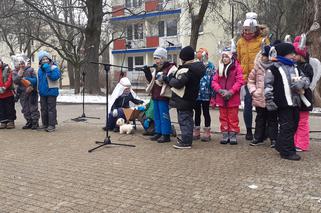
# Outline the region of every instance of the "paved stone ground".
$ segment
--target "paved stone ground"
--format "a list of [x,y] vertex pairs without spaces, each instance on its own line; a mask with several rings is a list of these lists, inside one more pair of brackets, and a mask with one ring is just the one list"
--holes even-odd
[[[119,147],[106,147],[89,154],[87,150],[95,146],[94,141],[104,139],[104,133],[101,129],[104,121],[91,119],[86,122],[73,122],[69,119],[81,114],[81,105],[59,105],[59,126],[56,132],[50,133],[20,129],[24,123],[20,115],[17,121],[17,130],[0,130],[0,212],[108,212],[238,212],[321,212],[321,146],[319,134],[314,134],[311,146],[311,151],[301,154],[303,160],[298,163],[280,159],[277,153],[266,145],[258,147],[250,147],[243,136],[239,136],[239,146],[219,145],[220,135],[215,134],[211,143],[195,142],[192,150],[174,150],[171,143],[161,144],[154,143],[141,136],[142,131],[140,125],[135,135],[124,136],[112,133],[112,142],[135,144],[137,148]],[[100,105],[88,105],[85,110],[88,116],[104,116],[104,107]],[[312,130],[320,130],[320,117],[311,118]],[[214,131],[218,131],[218,111],[212,111]],[[173,111],[173,121],[177,120]],[[240,122],[244,131],[243,121]]]

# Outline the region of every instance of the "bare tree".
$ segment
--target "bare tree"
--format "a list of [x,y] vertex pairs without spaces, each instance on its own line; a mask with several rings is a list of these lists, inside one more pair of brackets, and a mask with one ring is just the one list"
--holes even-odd
[[[321,2],[317,0],[304,0],[304,9],[303,11],[305,12],[303,21],[302,21],[300,29],[301,29],[301,32],[308,32],[307,38],[308,40],[307,44],[309,48],[311,56],[315,57],[321,60],[321,51],[320,53],[321,45],[320,37],[321,33],[321,27],[320,29],[321,20]],[[314,91],[314,105],[318,107],[321,107],[321,81],[319,80]]]

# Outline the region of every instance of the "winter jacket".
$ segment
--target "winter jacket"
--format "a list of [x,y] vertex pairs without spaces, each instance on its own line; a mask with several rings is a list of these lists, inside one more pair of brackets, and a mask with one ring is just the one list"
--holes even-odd
[[131,107],[129,106],[129,102],[132,102],[137,105],[137,104],[141,104],[144,102],[141,100],[135,99],[131,93],[127,94],[124,94],[118,97],[115,101],[111,109],[112,110],[120,108],[127,108]]
[[212,88],[211,87],[211,83],[215,73],[215,68],[213,63],[209,62],[207,63],[205,75],[201,78],[200,83],[200,88],[199,93],[197,99],[199,101],[210,101],[211,97],[215,96],[214,95],[214,92]]
[[2,99],[10,97],[14,95],[13,89],[12,73],[9,68],[8,65],[3,63],[2,67],[0,67],[0,87],[4,87],[6,89],[4,93],[2,94],[0,94],[0,99]]
[[[313,79],[313,74],[314,74],[312,66],[308,63],[306,62],[304,63],[297,63],[297,66],[300,72],[300,75],[304,74],[304,76],[308,78],[311,83]],[[312,106],[308,107],[302,102],[301,103],[300,111],[312,111],[313,107],[313,95],[312,91],[309,86],[309,88],[305,89],[304,95],[311,104],[311,105]]]
[[38,68],[38,87],[39,95],[42,96],[56,96],[56,98],[59,94],[59,81],[58,81],[61,76],[60,70],[59,69],[56,65],[52,64],[44,64]]
[[252,102],[253,106],[258,107],[265,108],[266,106],[265,98],[264,93],[264,81],[266,70],[268,67],[272,65],[272,62],[262,62],[262,56],[259,52],[255,60],[255,64],[254,68],[250,73],[248,77],[247,86],[251,95],[252,95]]
[[[215,90],[216,94],[216,105],[220,106],[221,107],[236,107],[240,105],[240,91],[241,87],[244,83],[242,73],[242,69],[238,62],[234,61],[228,68],[227,73],[227,77],[224,75],[220,76],[218,71],[215,75],[212,82],[212,88]],[[227,90],[232,93],[232,97],[227,101],[224,100],[222,96],[217,92],[222,89]]]
[[[151,88],[151,93],[152,99],[157,100],[169,100],[169,98],[160,95],[162,88],[162,87],[155,83],[154,82],[152,89]],[[162,72],[163,77],[164,76],[167,76],[168,71],[172,68],[171,67],[175,65],[174,63],[166,62],[165,61],[162,68],[158,70],[156,70],[156,74],[154,75],[157,75],[158,72]],[[150,84],[152,81],[152,80],[155,76],[152,76],[152,73],[149,71],[151,70],[144,70],[144,73],[147,80]]]
[[[26,67],[24,71],[23,76],[18,76],[18,74],[19,70],[15,69],[13,72],[13,80],[14,84],[18,85],[17,90],[18,93],[21,93],[26,91],[26,87],[24,86],[23,85],[21,81],[24,79],[29,81],[31,84],[33,88],[37,88],[37,76],[33,68],[31,67]],[[36,92],[36,89],[32,91]]]
[[254,67],[254,63],[257,53],[261,50],[262,36],[260,35],[255,38],[251,40],[247,41],[242,37],[238,40],[237,45],[237,57],[238,61],[241,65],[243,72],[243,78],[246,82],[248,77],[248,76]]
[[[181,89],[185,87],[184,93],[182,97],[181,97],[174,92],[173,91],[172,97],[170,100],[170,105],[178,110],[193,110],[198,95],[200,83],[200,79],[204,76],[206,69],[203,63],[201,62],[194,62],[192,63],[187,63],[178,67],[178,71],[176,73],[173,78],[171,78],[168,84],[169,86],[174,88],[177,89]],[[180,70],[185,68],[189,69],[188,70],[188,71],[181,74],[178,74]]]
[[[301,99],[299,93],[293,88],[294,84],[292,78],[293,76],[297,76],[295,66],[286,65],[280,62],[274,62],[272,66],[267,69],[265,79],[265,94],[266,102],[273,102],[280,108],[286,108],[290,106],[297,107],[301,107]],[[305,77],[302,72],[302,77],[305,82],[304,88],[307,89],[310,83],[309,79]]]

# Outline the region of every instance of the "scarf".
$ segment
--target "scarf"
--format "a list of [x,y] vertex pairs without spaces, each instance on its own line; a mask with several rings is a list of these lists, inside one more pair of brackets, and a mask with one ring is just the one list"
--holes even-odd
[[294,62],[291,60],[287,58],[280,56],[275,57],[277,58],[277,60],[283,64],[291,66],[294,66]]

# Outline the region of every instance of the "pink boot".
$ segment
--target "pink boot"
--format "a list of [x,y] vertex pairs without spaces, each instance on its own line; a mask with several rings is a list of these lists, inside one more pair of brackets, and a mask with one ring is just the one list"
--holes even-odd
[[195,126],[193,130],[193,140],[199,140],[200,138],[200,126]]
[[209,127],[205,127],[203,128],[204,132],[204,133],[201,138],[201,141],[205,142],[209,142],[211,139],[211,131],[210,133],[211,128]]

